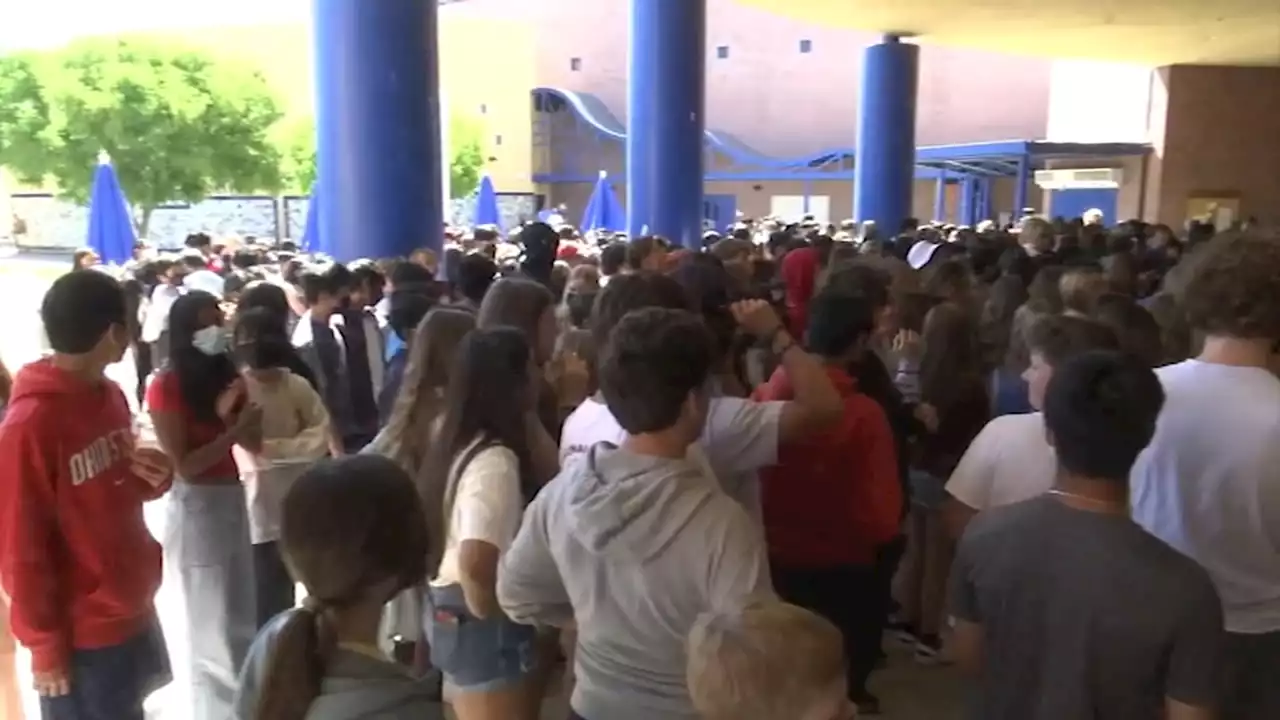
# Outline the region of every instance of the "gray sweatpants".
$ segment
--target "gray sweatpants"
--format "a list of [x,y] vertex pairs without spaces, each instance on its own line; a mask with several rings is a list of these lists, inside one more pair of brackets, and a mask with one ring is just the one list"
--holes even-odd
[[190,720],[230,720],[240,671],[256,632],[256,603],[252,555],[244,490],[240,484],[194,484],[176,481],[170,494],[165,544],[166,564],[179,573],[183,592],[189,642],[193,708]]

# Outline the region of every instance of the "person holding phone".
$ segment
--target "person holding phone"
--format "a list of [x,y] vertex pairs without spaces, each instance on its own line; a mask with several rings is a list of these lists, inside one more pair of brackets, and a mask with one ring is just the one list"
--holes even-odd
[[177,478],[168,510],[165,543],[168,565],[177,570],[185,597],[190,648],[193,709],[190,720],[225,720],[231,716],[238,674],[258,628],[252,548],[246,498],[231,448],[237,444],[251,453],[260,453],[263,443],[263,409],[250,401],[249,391],[228,352],[229,340],[218,298],[202,291],[191,291],[175,301],[170,316],[170,353],[168,365],[157,374],[147,392],[147,404],[158,442],[175,466]]

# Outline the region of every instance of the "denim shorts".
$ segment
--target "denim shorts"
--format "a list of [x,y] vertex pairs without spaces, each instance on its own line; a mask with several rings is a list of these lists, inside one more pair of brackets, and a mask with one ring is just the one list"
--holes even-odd
[[503,615],[483,619],[475,617],[467,609],[462,589],[459,585],[428,587],[424,623],[429,644],[431,664],[443,673],[447,682],[464,692],[485,692],[505,689],[523,680],[534,670],[536,662],[535,642],[536,632],[534,627],[515,623]]
[[909,475],[912,505],[916,507],[931,510],[940,509],[946,500],[948,495],[945,489],[946,480],[924,471],[911,469]]

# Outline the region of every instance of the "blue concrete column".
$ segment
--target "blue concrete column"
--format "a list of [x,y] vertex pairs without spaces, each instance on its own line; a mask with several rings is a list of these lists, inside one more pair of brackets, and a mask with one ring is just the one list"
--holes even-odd
[[992,193],[993,185],[992,178],[988,177],[984,177],[979,181],[978,188],[978,192],[977,213],[976,222],[993,219],[992,206]]
[[424,246],[439,250],[443,240],[442,175],[436,0],[313,0],[316,86],[317,163],[319,206],[319,246],[340,260],[402,256]]
[[1011,215],[1015,223],[1022,217],[1023,211],[1027,206],[1028,200],[1028,186],[1031,176],[1029,157],[1025,154],[1019,158],[1017,173],[1015,177],[1014,200],[1014,208]]
[[946,216],[946,199],[947,177],[945,169],[940,171],[935,182],[935,192],[933,220],[944,222],[947,220]]
[[628,131],[626,147],[628,232],[633,239],[646,232],[663,236],[681,246],[699,248],[702,234],[706,0],[630,0],[628,70]]
[[915,130],[919,56],[919,46],[902,42],[897,36],[889,35],[879,44],[868,47],[864,54],[858,116],[854,193],[854,217],[859,222],[874,220],[883,237],[894,237],[903,219],[912,216],[912,202],[915,171]]
[[966,177],[961,181],[960,192],[958,222],[957,224],[970,226],[974,225],[975,195],[977,188],[977,182],[974,178]]

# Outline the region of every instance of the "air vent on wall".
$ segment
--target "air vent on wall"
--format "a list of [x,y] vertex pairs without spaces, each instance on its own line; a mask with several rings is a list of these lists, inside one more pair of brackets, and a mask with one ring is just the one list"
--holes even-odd
[[1123,171],[1118,168],[1092,168],[1090,169],[1071,169],[1037,170],[1034,175],[1034,181],[1039,188],[1051,190],[1118,188],[1123,178]]

